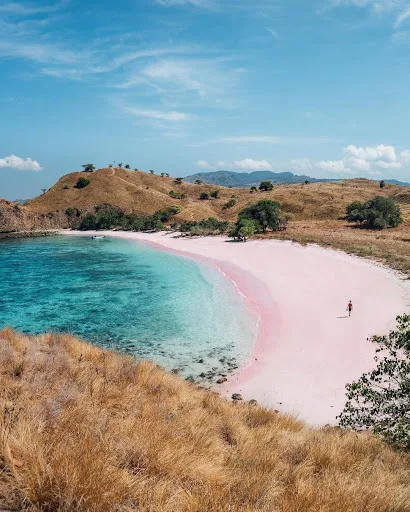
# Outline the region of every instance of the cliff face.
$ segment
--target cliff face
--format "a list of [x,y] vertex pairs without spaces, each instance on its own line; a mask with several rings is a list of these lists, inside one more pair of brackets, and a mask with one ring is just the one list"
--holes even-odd
[[62,212],[55,212],[44,214],[31,211],[27,208],[16,203],[0,199],[0,232],[11,232],[37,230],[44,230],[68,227],[67,216]]

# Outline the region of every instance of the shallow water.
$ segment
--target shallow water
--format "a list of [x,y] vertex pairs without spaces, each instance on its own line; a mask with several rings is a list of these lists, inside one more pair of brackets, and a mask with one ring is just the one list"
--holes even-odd
[[[22,332],[35,334],[47,331],[72,333],[90,342],[155,361],[168,369],[179,368],[184,376],[195,375],[213,368],[221,368],[221,359],[236,358],[239,363],[249,351],[255,337],[256,321],[247,310],[243,300],[228,281],[213,268],[164,252],[153,249],[143,244],[117,239],[93,240],[89,237],[55,237],[0,241],[0,328],[10,326]],[[203,357],[204,363],[197,363]]]

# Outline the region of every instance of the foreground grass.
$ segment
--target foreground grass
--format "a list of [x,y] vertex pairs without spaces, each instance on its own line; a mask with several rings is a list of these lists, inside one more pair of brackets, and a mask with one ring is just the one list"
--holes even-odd
[[351,511],[404,512],[410,509],[410,461],[408,455],[396,453],[377,438],[330,429],[314,430],[289,417],[246,404],[235,405],[164,372],[152,363],[140,362],[82,343],[69,335],[26,337],[5,329],[0,336],[0,508],[39,511],[156,511],[183,512],[318,511],[347,512]]

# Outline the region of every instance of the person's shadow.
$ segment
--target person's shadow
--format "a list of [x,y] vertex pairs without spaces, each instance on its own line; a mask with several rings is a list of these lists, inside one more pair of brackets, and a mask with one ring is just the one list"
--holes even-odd
[[349,318],[349,316],[347,315],[343,316],[336,317],[339,319]]

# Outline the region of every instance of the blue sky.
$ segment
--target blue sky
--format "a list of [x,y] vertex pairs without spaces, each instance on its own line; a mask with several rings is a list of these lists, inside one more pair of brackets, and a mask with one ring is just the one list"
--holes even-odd
[[410,0],[116,0],[76,0],[17,2],[0,0],[0,196],[10,199],[32,197],[53,184],[62,175],[79,169],[82,163],[93,162],[98,168],[119,160],[139,169],[150,169],[182,176],[203,170],[223,169],[249,172],[258,169],[287,170],[319,177],[355,177],[410,179],[410,72]]

